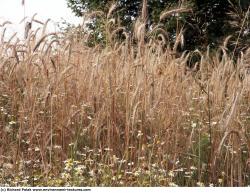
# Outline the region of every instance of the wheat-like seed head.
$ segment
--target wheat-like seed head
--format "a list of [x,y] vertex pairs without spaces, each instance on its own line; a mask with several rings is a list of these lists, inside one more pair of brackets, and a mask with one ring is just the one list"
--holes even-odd
[[107,19],[109,19],[114,11],[117,7],[117,3],[113,3],[115,4],[112,4],[109,10],[107,15]]
[[147,21],[148,13],[147,8],[148,0],[143,0],[142,13],[141,18],[143,22],[146,22]]
[[232,35],[228,35],[230,36],[226,37],[223,43],[223,47],[226,48],[227,48],[229,40],[232,38]]
[[160,19],[161,21],[167,18],[180,13],[187,13],[192,11],[192,9],[188,8],[177,8],[175,9],[163,12],[160,16]]
[[86,14],[86,18],[100,17],[101,17],[105,15],[103,11],[94,11],[88,14]]
[[54,36],[53,35],[55,36],[59,33],[52,32],[54,33],[45,34],[47,35],[42,36],[38,42],[36,44],[33,49],[33,52],[35,52],[38,48],[40,45],[45,39],[46,38],[50,36]]
[[7,21],[3,22],[1,25],[0,23],[0,27],[4,27],[5,25],[12,24],[10,21]]

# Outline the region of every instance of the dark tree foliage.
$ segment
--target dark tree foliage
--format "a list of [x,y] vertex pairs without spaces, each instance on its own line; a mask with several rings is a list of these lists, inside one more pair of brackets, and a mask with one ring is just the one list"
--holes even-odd
[[[185,45],[184,49],[192,50],[196,48],[205,49],[209,44],[212,48],[221,43],[226,36],[234,32],[235,28],[230,27],[230,17],[228,17],[228,12],[232,11],[232,4],[241,7],[243,11],[247,10],[250,4],[250,0],[228,0],[187,0],[186,4],[192,8],[193,12],[182,14],[178,17],[178,22],[185,27],[184,40],[185,38]],[[141,14],[142,0],[116,0],[118,6],[115,12],[115,16],[119,17],[122,26],[126,26],[128,30],[130,30],[134,21]],[[114,0],[67,0],[68,5],[77,16],[82,16],[85,12],[99,10],[106,12],[108,11],[111,4],[115,2]],[[160,14],[165,10],[177,7],[181,1],[177,0],[148,0],[148,26],[154,25],[159,23]],[[161,22],[165,25],[165,29],[174,37],[176,34],[176,25],[177,17],[172,17]],[[93,30],[96,26],[96,24],[92,25]]]
[[[94,11],[98,10],[107,11],[111,5],[111,4],[115,2],[114,0],[67,0],[69,6],[75,14],[77,16],[81,16],[85,13],[89,11]],[[142,6],[142,1],[140,0],[117,0],[118,7],[117,8],[116,14],[119,15],[123,25],[127,26],[131,24],[134,20],[136,18],[140,15]],[[158,22],[160,13],[168,6],[171,4],[176,3],[176,0],[149,0],[148,3],[148,8],[149,18],[148,18],[150,22]]]

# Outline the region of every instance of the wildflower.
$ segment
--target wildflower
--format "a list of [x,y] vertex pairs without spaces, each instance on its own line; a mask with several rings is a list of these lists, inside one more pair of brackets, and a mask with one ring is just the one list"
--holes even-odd
[[141,138],[139,137],[143,136],[143,134],[139,129],[137,136],[137,138]]
[[86,157],[87,155],[83,153],[82,153],[79,151],[77,151],[76,154],[80,156]]
[[213,126],[217,124],[217,122],[212,122],[211,125]]
[[69,145],[70,147],[74,145],[74,143],[70,143]]
[[95,174],[94,170],[91,170],[89,173],[90,176],[93,177],[95,176]]
[[143,156],[138,158],[140,160],[144,160],[146,158]]
[[3,166],[4,169],[12,169],[13,168],[13,164],[8,163],[4,163]]
[[7,125],[4,130],[6,131],[4,132],[10,133],[11,131],[11,127],[8,125]]
[[152,175],[151,174],[150,170],[146,170],[146,172],[144,172],[148,175]]
[[197,185],[200,187],[204,187],[204,183],[200,182],[197,182]]
[[196,128],[197,127],[197,123],[196,123],[192,121],[191,126],[192,128]]
[[35,147],[35,150],[36,152],[41,150],[40,149],[39,147]]
[[114,163],[118,163],[116,162],[120,159],[115,156],[117,155],[113,155],[113,159]]
[[70,171],[72,168],[73,164],[73,160],[71,159],[67,159],[69,160],[64,161],[65,165],[65,170]]
[[53,145],[55,146],[52,148],[57,149],[59,150],[63,148],[62,147],[58,145]]
[[82,175],[84,170],[86,169],[86,166],[82,165],[78,165],[75,169],[76,171],[77,176],[78,175]]
[[171,169],[171,172],[170,170],[168,174],[170,177],[174,177],[174,173]]
[[25,179],[21,181],[22,183],[26,185],[28,183],[28,179]]
[[189,171],[191,172],[185,172],[185,175],[189,175],[187,176],[192,175],[193,175],[193,171]]
[[198,169],[194,166],[191,166],[190,169],[192,170],[196,170]]
[[189,108],[189,111],[193,111],[195,109],[193,108]]
[[173,171],[177,172],[183,172],[184,170],[184,168],[180,168]]
[[77,165],[78,164],[80,164],[80,162],[78,161],[73,161],[73,163]]
[[140,171],[135,171],[134,176],[138,177],[140,175]]
[[30,160],[26,161],[24,161],[24,164],[28,165],[31,164],[32,161]]
[[122,164],[126,162],[127,161],[123,159],[119,161],[117,162],[121,164]]
[[9,125],[15,125],[17,123],[15,121],[11,121],[10,120]]
[[80,132],[80,136],[84,136],[87,132],[87,129],[83,129],[81,133]]
[[128,166],[133,166],[134,164],[134,162],[130,162],[129,161]]
[[71,178],[70,174],[68,173],[62,173],[61,175],[62,179],[66,179],[67,180]]
[[171,187],[178,187],[178,185],[173,182],[170,182],[169,185]]

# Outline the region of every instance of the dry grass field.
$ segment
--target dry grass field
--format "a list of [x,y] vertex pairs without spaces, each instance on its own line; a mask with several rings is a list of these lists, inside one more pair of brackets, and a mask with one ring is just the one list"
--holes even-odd
[[[145,23],[137,21],[134,35],[124,33],[124,40],[119,41],[114,38],[117,32],[124,29],[112,27],[107,16],[107,41],[105,46],[98,45],[90,47],[85,44],[89,35],[75,31],[63,34],[57,33],[45,34],[46,25],[41,29],[42,35],[38,36],[36,31],[31,31],[25,41],[5,40],[3,33],[0,46],[0,186],[245,186],[250,185],[250,76],[249,72],[250,48],[234,61],[227,49],[226,41],[218,50],[205,52],[177,53],[176,49],[182,39],[177,37],[175,45],[168,45],[161,32],[158,37],[145,33]],[[188,67],[193,56],[200,58],[192,67]],[[143,41],[147,35],[148,41]]]

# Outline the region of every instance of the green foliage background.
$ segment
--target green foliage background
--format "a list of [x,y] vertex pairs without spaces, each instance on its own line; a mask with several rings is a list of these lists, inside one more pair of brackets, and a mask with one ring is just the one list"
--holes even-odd
[[[202,49],[206,49],[208,45],[211,47],[215,47],[221,44],[228,35],[233,35],[232,41],[236,42],[240,33],[239,51],[243,49],[249,44],[250,35],[249,12],[247,13],[250,4],[250,0],[188,0],[184,1],[174,0],[148,0],[148,28],[160,23],[159,18],[160,14],[164,11],[176,8],[182,4],[193,9],[191,13],[180,14],[178,17],[171,17],[161,22],[166,30],[170,33],[171,37],[175,37],[177,28],[176,24],[178,19],[179,26],[184,26],[185,31],[184,35],[185,45],[184,50],[193,50],[197,48]],[[103,11],[107,13],[111,5],[116,2],[118,6],[115,12],[114,16],[119,19],[121,26],[126,26],[127,30],[131,31],[136,18],[140,16],[142,5],[142,1],[140,0],[67,0],[68,5],[77,16],[82,16],[88,12],[99,10]],[[100,26],[101,22],[96,18],[89,26],[93,31],[98,32],[102,31]],[[230,47],[233,51],[234,46]]]

